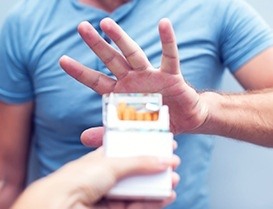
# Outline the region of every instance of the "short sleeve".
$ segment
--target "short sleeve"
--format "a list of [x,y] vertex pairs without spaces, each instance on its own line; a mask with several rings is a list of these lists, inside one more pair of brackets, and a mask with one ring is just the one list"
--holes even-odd
[[20,29],[21,25],[19,21],[18,22],[19,18],[16,12],[18,10],[13,10],[7,18],[2,27],[0,33],[0,100],[9,103],[20,103],[28,101],[32,99],[33,97],[32,83],[28,72],[27,65],[26,56],[24,52],[24,36]]
[[232,73],[233,73],[241,67],[252,58],[271,46],[273,46],[273,39],[272,30],[253,8],[245,2],[240,0],[230,0],[228,4],[224,16],[222,29],[220,37],[220,48],[224,65],[228,67]]

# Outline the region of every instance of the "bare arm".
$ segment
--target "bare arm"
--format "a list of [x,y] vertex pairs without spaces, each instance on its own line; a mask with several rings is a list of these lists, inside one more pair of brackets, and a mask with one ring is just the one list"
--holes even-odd
[[235,73],[235,77],[244,88],[248,90],[253,90],[264,89],[273,87],[273,46],[259,54],[243,66]]
[[193,131],[195,133],[201,133],[212,134],[230,137],[243,140],[252,143],[273,148],[273,105],[273,88],[269,89],[253,92],[255,91],[242,94],[232,95],[222,95],[212,92],[208,92],[201,94],[200,100],[206,104],[209,109],[209,113],[206,122],[200,127]]
[[[178,56],[174,34],[170,23],[166,20],[159,22],[159,30],[162,46],[162,61],[159,69],[154,69],[148,61],[146,56],[133,40],[131,40],[125,32],[109,19],[101,21],[101,28],[117,45],[120,49],[122,54],[116,51],[98,35],[93,27],[86,23],[79,25],[79,32],[84,40],[90,47],[101,59],[113,73],[118,78],[115,80],[97,71],[90,69],[67,57],[62,57],[60,63],[63,69],[74,78],[101,94],[111,92],[157,92],[161,93],[165,104],[169,106],[171,119],[171,128],[174,133],[197,133],[214,134],[231,137],[266,146],[273,146],[273,140],[272,138],[273,126],[268,125],[273,122],[273,110],[271,102],[273,98],[268,99],[267,97],[273,97],[272,93],[247,93],[240,95],[226,95],[226,96],[211,92],[199,94],[185,82],[180,72],[179,58]],[[270,49],[257,56],[244,66],[236,73],[236,77],[246,89],[261,89],[273,86],[272,71],[273,73],[273,49]],[[85,132],[82,136],[82,141],[89,146],[92,140],[99,142],[103,131],[100,127]]]
[[30,128],[31,121],[32,103],[27,103],[20,105],[10,105],[0,102],[0,209],[6,209],[10,207],[12,203],[24,187],[27,167],[29,141],[30,135]]
[[202,99],[209,104],[209,116],[204,126],[200,129],[195,130],[195,132],[202,132],[227,136],[243,140],[260,145],[273,147],[273,77],[273,46],[253,58],[235,73],[235,77],[244,88],[251,91],[249,91],[243,94],[231,95],[221,95],[214,93],[206,93],[200,96],[202,101]]

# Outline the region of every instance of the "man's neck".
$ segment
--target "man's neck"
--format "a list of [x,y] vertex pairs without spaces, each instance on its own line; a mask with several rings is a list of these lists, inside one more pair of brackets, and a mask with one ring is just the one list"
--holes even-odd
[[120,6],[125,3],[129,1],[130,0],[79,0],[80,2],[97,8],[102,9],[108,12],[112,12],[113,11]]

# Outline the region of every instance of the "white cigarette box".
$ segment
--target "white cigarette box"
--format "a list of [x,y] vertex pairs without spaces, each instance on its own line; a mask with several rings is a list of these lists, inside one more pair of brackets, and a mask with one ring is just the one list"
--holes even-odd
[[[103,141],[103,145],[105,149],[106,156],[111,157],[153,156],[161,157],[165,158],[172,157],[173,153],[173,135],[169,130],[169,116],[168,107],[162,104],[162,96],[159,94],[116,94],[112,93],[103,96],[103,120],[105,131]],[[149,175],[144,175],[129,177],[119,182],[115,187],[111,189],[107,196],[111,198],[134,199],[160,199],[165,198],[171,195],[172,187],[172,182],[171,178],[172,170],[170,167],[168,170],[157,174]]]

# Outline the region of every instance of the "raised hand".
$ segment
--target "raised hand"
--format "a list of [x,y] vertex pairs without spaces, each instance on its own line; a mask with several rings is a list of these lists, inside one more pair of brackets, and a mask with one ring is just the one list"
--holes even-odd
[[[70,75],[82,83],[91,88],[100,94],[112,92],[121,93],[129,92],[134,93],[161,93],[163,96],[163,103],[169,106],[171,122],[171,129],[173,133],[190,132],[204,123],[208,113],[206,105],[200,103],[200,97],[198,93],[185,82],[181,74],[179,58],[174,32],[171,23],[166,19],[162,19],[159,23],[159,31],[162,47],[162,55],[161,66],[157,69],[153,67],[140,47],[111,19],[107,18],[101,21],[101,28],[109,38],[113,40],[121,52],[116,50],[104,40],[88,22],[83,22],[79,25],[78,30],[82,38],[87,44],[105,64],[111,72],[115,75],[116,79],[114,79],[93,69],[90,69],[76,61],[64,55],[60,60],[61,67]],[[94,134],[100,137],[101,129],[93,129]]]

